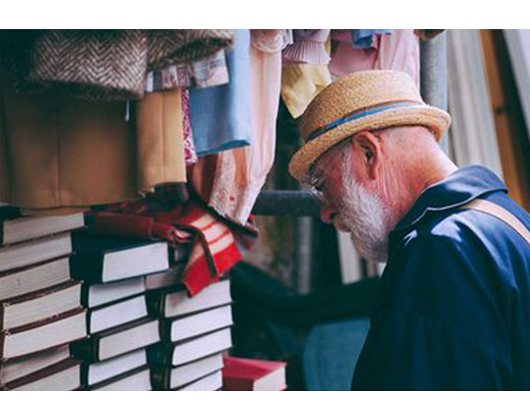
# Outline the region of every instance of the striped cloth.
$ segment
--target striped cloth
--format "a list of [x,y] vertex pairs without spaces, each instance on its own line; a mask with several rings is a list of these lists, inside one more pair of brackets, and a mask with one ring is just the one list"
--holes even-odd
[[183,274],[183,281],[190,295],[194,296],[207,286],[217,281],[226,272],[242,258],[236,242],[249,249],[257,235],[257,230],[250,225],[244,229],[236,229],[227,222],[216,215],[211,213],[198,202],[191,200],[186,203],[177,205],[169,209],[164,207],[161,201],[155,200],[151,197],[134,202],[109,206],[102,211],[96,211],[90,217],[89,227],[93,230],[95,234],[101,235],[152,239],[157,238],[166,240],[170,246],[176,247],[184,243],[191,243],[191,252],[185,266]]

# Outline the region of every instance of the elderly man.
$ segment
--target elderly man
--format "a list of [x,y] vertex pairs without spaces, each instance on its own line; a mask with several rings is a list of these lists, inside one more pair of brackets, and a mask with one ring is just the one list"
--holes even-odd
[[302,134],[307,142],[293,157],[289,166],[290,173],[299,180],[309,182],[322,200],[321,216],[323,220],[350,234],[356,249],[367,259],[387,262],[371,321],[371,328],[358,361],[352,384],[352,389],[530,389],[530,216],[508,197],[506,187],[494,173],[479,165],[458,169],[440,149],[436,142],[450,125],[448,113],[424,103],[410,78],[404,73],[389,71],[371,71],[357,73],[338,80],[322,91],[311,103],[302,120]]

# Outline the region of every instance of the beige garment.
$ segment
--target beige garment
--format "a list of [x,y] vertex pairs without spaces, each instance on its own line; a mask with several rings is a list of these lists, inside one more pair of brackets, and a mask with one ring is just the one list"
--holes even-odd
[[125,122],[125,102],[92,102],[68,98],[54,93],[28,96],[11,93],[3,84],[0,94],[0,173],[2,177],[0,184],[0,200],[24,208],[28,214],[55,214],[78,211],[91,205],[112,203],[137,198],[140,192],[152,189],[155,185],[172,182],[181,182],[185,177],[180,100],[180,92],[158,93],[151,99],[149,94],[142,103],[137,116],[138,137],[134,122]]
[[174,182],[186,182],[186,173],[184,149],[184,137],[182,120],[181,89],[149,93],[142,99],[137,102],[137,136],[138,158],[138,190],[143,191],[151,191],[155,185]]

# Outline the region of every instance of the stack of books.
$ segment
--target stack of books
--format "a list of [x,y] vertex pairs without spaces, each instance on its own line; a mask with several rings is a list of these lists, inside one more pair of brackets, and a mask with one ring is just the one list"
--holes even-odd
[[72,276],[83,281],[82,303],[87,310],[87,319],[88,337],[72,346],[72,350],[76,357],[82,360],[81,375],[83,390],[151,390],[150,373],[148,365],[146,348],[160,340],[159,322],[156,317],[149,316],[146,298],[146,276],[169,271],[170,265],[170,257],[167,243],[160,241],[150,241],[130,239],[119,239],[92,235],[87,232],[81,232],[73,237],[74,253],[71,259]]
[[231,347],[231,332],[232,320],[230,282],[226,279],[210,285],[191,299],[183,286],[176,285],[171,288],[152,291],[148,291],[148,304],[150,312],[160,320],[161,342],[149,347],[147,355],[151,374],[151,382],[155,390],[197,390],[201,391],[220,390],[222,386],[223,353]]
[[286,363],[279,361],[271,361],[225,356],[223,360],[224,367],[222,372],[223,388],[224,391],[281,391],[287,389],[286,380]]
[[84,226],[83,214],[43,217],[21,217],[18,209],[10,206],[0,205],[0,388],[7,390],[74,390],[80,387],[80,363],[73,358],[68,344],[86,337],[86,314],[81,305],[82,284],[71,279],[68,256],[72,253],[71,231]]

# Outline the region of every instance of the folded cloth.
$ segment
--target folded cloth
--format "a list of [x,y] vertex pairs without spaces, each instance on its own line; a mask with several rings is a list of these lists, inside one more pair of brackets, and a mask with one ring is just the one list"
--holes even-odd
[[209,57],[189,63],[177,63],[164,68],[152,71],[147,74],[146,87],[146,92],[174,89],[181,87],[190,87],[203,88],[217,86],[229,83],[229,77],[225,54],[225,50],[221,50]]
[[9,61],[10,76],[17,92],[33,93],[54,89],[85,99],[96,100],[128,100],[140,98],[144,94],[147,73],[176,63],[189,62],[210,56],[220,50],[232,46],[234,38],[234,32],[230,30],[39,30],[26,33],[22,31],[12,31],[2,34],[2,52],[2,59]]
[[236,242],[236,236],[244,236],[243,240],[238,242],[248,249],[257,235],[257,230],[251,226],[247,228],[234,230],[231,225],[206,209],[196,200],[170,207],[160,193],[154,193],[141,200],[109,206],[92,214],[89,226],[96,234],[104,235],[152,239],[156,238],[166,240],[171,247],[176,247],[183,243],[191,243],[191,252],[183,272],[183,282],[192,297],[210,284],[219,280],[221,276],[242,258]]

